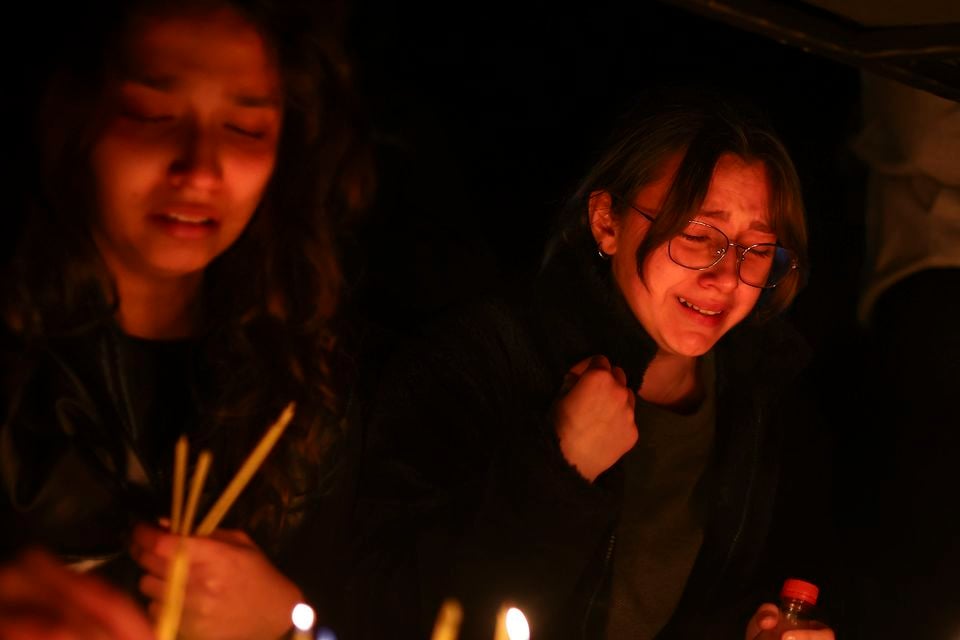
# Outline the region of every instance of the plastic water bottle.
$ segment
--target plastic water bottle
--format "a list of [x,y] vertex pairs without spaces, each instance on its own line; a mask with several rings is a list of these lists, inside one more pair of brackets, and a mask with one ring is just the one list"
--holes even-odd
[[784,632],[793,629],[825,629],[825,625],[817,619],[816,607],[819,591],[817,586],[809,582],[791,578],[784,581],[780,596],[780,617],[776,627],[761,631],[754,640],[780,640]]

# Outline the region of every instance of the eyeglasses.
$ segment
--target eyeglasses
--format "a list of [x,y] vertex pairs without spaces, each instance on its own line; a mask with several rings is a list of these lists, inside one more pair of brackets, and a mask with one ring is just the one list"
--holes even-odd
[[[696,220],[690,220],[682,230],[668,241],[668,254],[672,261],[684,268],[701,271],[712,268],[722,260],[731,246],[737,248],[737,273],[740,280],[749,286],[766,289],[774,288],[789,274],[798,268],[798,259],[793,251],[773,243],[759,243],[746,246],[730,241],[724,232],[710,224]],[[652,223],[655,218],[630,203],[631,208]]]

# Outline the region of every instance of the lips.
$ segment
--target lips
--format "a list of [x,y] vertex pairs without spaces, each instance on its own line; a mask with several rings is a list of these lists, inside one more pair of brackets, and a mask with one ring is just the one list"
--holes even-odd
[[169,212],[165,212],[158,215],[171,221],[176,222],[189,224],[206,225],[215,224],[213,217],[209,216],[189,214],[176,211]]
[[723,313],[723,308],[718,305],[704,306],[699,306],[680,296],[677,297],[678,301],[684,306],[706,317],[716,317]]
[[150,214],[149,221],[158,228],[169,235],[180,239],[198,239],[205,238],[216,232],[220,224],[220,217],[217,211],[212,207],[207,205],[191,203],[175,203],[160,207],[155,213]]

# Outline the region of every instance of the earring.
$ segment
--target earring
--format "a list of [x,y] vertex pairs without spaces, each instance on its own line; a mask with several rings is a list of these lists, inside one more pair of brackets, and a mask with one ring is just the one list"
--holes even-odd
[[611,255],[604,252],[601,247],[600,243],[598,241],[597,246],[597,254],[599,258],[605,261],[610,259]]

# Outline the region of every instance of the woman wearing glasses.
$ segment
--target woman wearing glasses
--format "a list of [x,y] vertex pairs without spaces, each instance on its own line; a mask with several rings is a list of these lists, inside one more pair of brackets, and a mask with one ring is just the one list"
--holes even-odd
[[[776,609],[750,588],[769,570],[769,588],[802,567],[768,561],[774,504],[795,486],[813,491],[813,478],[791,479],[781,459],[788,435],[806,429],[798,408],[786,405],[806,356],[801,339],[773,317],[790,305],[800,286],[807,238],[800,189],[792,161],[770,128],[742,110],[707,97],[676,95],[652,99],[623,123],[572,199],[535,281],[497,299],[480,302],[445,324],[399,360],[383,385],[369,424],[359,524],[363,567],[355,591],[358,604],[391,592],[381,603],[390,625],[428,630],[443,598],[456,597],[465,605],[462,637],[490,637],[497,608],[506,601],[525,611],[535,637],[753,637],[776,622]],[[811,638],[833,638],[830,630],[809,633]],[[360,625],[376,636],[369,618]]]

